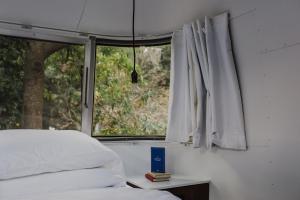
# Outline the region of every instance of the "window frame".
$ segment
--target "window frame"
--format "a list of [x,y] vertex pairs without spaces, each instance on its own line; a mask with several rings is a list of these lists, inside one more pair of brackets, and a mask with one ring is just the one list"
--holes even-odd
[[[84,69],[88,67],[88,75],[86,75],[86,70],[83,71],[81,97],[82,101],[81,106],[82,111],[81,116],[81,131],[90,136],[99,140],[104,141],[120,141],[143,140],[164,140],[165,136],[100,136],[93,136],[92,131],[94,99],[94,91],[95,77],[93,77],[91,81],[91,76],[95,71],[95,60],[93,58],[97,45],[113,46],[118,47],[132,47],[132,40],[107,39],[105,38],[87,37],[89,36],[84,37],[71,35],[64,35],[59,33],[53,32],[47,33],[43,32],[39,32],[34,30],[25,30],[21,28],[11,28],[10,26],[0,29],[0,35],[8,37],[27,39],[52,42],[63,43],[73,45],[85,45],[85,60]],[[166,37],[151,39],[142,39],[134,41],[136,47],[144,46],[148,47],[155,46],[171,44],[171,36]],[[92,99],[92,103],[85,107],[83,98],[87,98],[84,95],[86,94],[88,99]],[[86,82],[85,77],[90,77]],[[84,112],[88,113],[84,116]],[[86,88],[88,88],[86,92]]]
[[[97,139],[100,141],[128,141],[149,140],[161,140],[159,141],[165,140],[166,136],[167,135],[161,136],[141,136],[143,135],[135,136],[95,136],[93,135],[93,131],[92,128],[90,133],[92,137]],[[165,37],[163,38],[154,39],[140,40],[136,40],[135,43],[135,47],[139,47],[143,46],[146,47],[157,46],[166,45],[170,45],[172,37]],[[97,38],[96,41],[96,48],[97,50],[97,46],[101,46],[101,45],[105,46],[118,47],[132,47],[132,40],[117,40],[105,39]],[[92,119],[91,124],[92,126],[94,115],[93,116],[94,109],[94,93],[93,96],[92,115]],[[95,77],[94,79],[94,86],[95,84]],[[93,69],[96,70],[96,67]],[[94,73],[95,75],[95,70]],[[95,92],[94,90],[93,93]]]
[[[52,35],[48,35],[41,33],[38,34],[34,32],[24,32],[17,30],[11,30],[8,35],[8,33],[0,29],[0,36],[25,40],[32,40],[44,42],[49,42],[66,44],[71,45],[83,45],[86,52],[86,49],[88,45],[89,40],[82,38],[71,37]],[[81,127],[80,131],[84,131],[83,123],[84,119],[82,114],[83,112],[84,106],[84,102],[83,95],[87,93],[85,89],[84,88],[84,81],[85,71],[82,71],[81,74],[81,106],[81,113],[80,118],[81,116]],[[87,57],[87,53],[84,56],[84,61],[86,61]],[[84,70],[84,65],[83,68]]]

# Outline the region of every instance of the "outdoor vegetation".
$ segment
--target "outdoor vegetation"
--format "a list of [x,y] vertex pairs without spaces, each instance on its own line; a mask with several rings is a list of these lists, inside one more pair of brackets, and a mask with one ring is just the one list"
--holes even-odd
[[[0,36],[0,129],[27,128],[52,129],[81,129],[81,105],[82,81],[84,61],[84,46],[50,42],[31,40]],[[170,60],[170,45],[151,47],[137,47],[137,70],[139,74],[139,84],[131,84],[130,75],[132,68],[132,48],[98,46],[95,84],[93,120],[94,135],[116,136],[147,135],[161,135],[165,134],[167,118]]]
[[99,46],[97,50],[97,60],[94,105],[94,135],[114,136],[139,135],[149,136],[158,135],[164,135],[167,123],[167,116],[169,89],[170,53],[170,45],[150,47],[143,47],[137,48],[137,71],[139,75],[139,81],[136,85],[131,83],[132,61],[132,48],[108,47]]

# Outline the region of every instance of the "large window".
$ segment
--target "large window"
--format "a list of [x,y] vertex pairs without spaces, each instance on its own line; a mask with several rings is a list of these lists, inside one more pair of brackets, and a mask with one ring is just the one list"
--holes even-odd
[[[0,36],[0,129],[17,129],[21,128],[42,129],[70,129],[81,130],[82,103],[83,75],[85,49],[83,45],[34,40],[29,39]],[[137,56],[137,64],[136,68],[139,75],[139,81],[136,85],[131,83],[131,74],[133,67],[133,48],[97,45],[96,57],[95,80],[92,131],[93,136],[111,137],[165,136],[167,124],[170,71],[170,44],[147,47],[142,46],[136,48]]]
[[97,46],[96,61],[95,86],[94,100],[93,121],[93,136],[120,136],[124,137],[133,136],[164,136],[166,132],[168,108],[170,67],[170,45],[166,45],[147,47],[139,47],[136,49],[137,53],[137,71],[139,75],[139,81],[136,85],[131,83],[131,74],[133,67],[133,53],[132,48],[124,47],[101,46]]
[[81,129],[81,87],[82,67],[84,63],[84,46],[61,43],[50,42],[0,36],[0,129],[30,128],[47,129]]

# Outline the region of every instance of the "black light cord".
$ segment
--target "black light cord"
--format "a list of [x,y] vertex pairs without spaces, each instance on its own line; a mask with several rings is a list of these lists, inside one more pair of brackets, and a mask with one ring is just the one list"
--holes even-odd
[[135,41],[135,0],[133,0],[132,15],[132,40],[133,56],[133,72],[131,73],[132,83],[137,83],[138,81],[138,75],[136,71],[136,58]]
[[133,4],[132,7],[133,5],[132,20],[132,35],[133,43],[132,41],[133,46],[134,60],[134,72],[135,70],[135,64],[136,58],[135,43],[135,0],[133,0]]

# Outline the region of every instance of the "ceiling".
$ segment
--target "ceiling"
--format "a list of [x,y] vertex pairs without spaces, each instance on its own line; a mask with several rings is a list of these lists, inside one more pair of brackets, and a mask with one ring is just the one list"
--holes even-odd
[[[131,35],[132,0],[0,0],[0,21],[11,22],[20,24],[24,24],[82,32],[104,35],[113,35],[117,36],[124,35]],[[216,3],[219,1],[205,0],[136,0],[136,34],[140,36],[157,35],[168,33],[180,28],[183,24],[193,20],[211,12],[215,6],[212,2]]]

